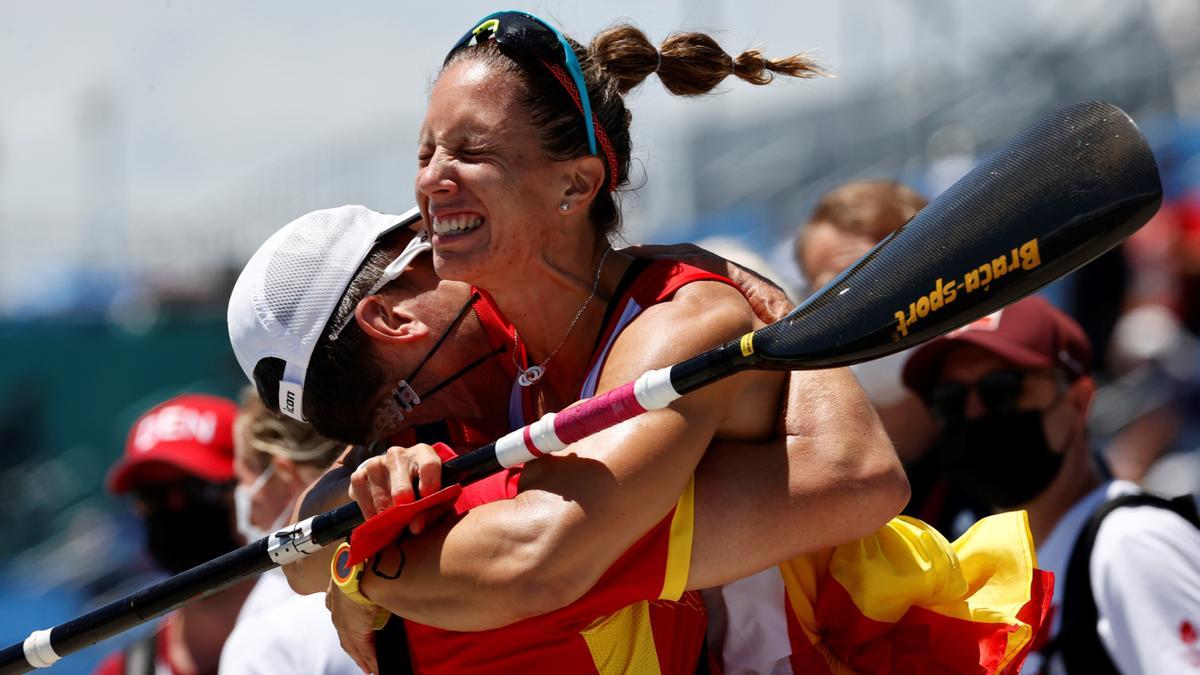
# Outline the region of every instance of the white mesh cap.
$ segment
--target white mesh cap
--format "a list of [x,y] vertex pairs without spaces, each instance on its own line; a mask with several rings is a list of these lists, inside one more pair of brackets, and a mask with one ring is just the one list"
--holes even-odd
[[[378,240],[398,227],[410,226],[421,218],[416,208],[400,216],[383,214],[355,205],[311,212],[285,225],[265,242],[249,260],[234,286],[228,309],[228,327],[234,354],[247,377],[253,384],[255,367],[262,358],[277,357],[286,363],[279,387],[279,411],[303,422],[303,391],[309,362],[315,345],[360,266]],[[401,257],[407,257],[399,271],[419,253],[430,248],[427,242],[416,238]]]

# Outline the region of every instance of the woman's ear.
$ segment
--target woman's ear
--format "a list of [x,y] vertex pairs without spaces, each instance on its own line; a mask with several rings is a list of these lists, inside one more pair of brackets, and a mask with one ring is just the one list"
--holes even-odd
[[355,320],[360,329],[371,339],[389,342],[411,342],[426,337],[430,328],[424,323],[395,303],[385,294],[375,294],[363,298],[355,308]]
[[566,213],[590,205],[598,192],[603,188],[606,176],[605,165],[599,157],[591,155],[570,159],[566,162],[568,170],[566,186],[562,195],[561,203],[569,206],[562,210]]

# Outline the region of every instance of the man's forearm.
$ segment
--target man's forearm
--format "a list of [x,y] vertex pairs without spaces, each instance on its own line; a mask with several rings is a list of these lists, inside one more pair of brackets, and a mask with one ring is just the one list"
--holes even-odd
[[788,400],[789,420],[786,437],[765,444],[713,443],[697,470],[695,532],[688,588],[707,588],[747,576],[795,556],[850,541],[872,533],[901,510],[908,499],[908,485],[896,455],[867,399],[847,370],[792,373]]
[[373,563],[376,570],[365,575],[360,588],[369,599],[401,617],[428,625],[457,631],[475,631],[496,628],[555,610],[570,601],[548,578],[545,584],[530,584],[529,577],[540,563],[530,559],[530,551],[541,550],[540,537],[561,514],[540,491],[478,506],[460,519],[445,518],[418,535],[405,537],[395,545],[384,548]]
[[[907,503],[910,495],[907,479],[895,450],[866,394],[848,368],[820,371],[797,371],[790,374],[785,425],[789,448],[789,495],[795,509],[815,509],[812,518],[837,514],[844,535],[823,545],[842,543],[870,534],[900,512]],[[822,546],[801,546],[806,552]]]
[[[348,466],[334,466],[301,496],[297,516],[300,520],[320,514],[342,505],[350,501],[347,491],[353,468]],[[291,588],[297,593],[306,595],[326,591],[330,578],[329,567],[335,546],[331,545],[282,568]]]

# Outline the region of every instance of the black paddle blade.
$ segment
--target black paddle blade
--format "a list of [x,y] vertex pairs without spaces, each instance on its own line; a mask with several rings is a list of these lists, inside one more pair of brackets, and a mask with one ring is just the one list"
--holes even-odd
[[909,348],[975,320],[1042,287],[1110,250],[1151,218],[1161,204],[1161,186],[1155,160],[1142,134],[1126,113],[1109,103],[1085,102],[1060,110],[1035,124],[994,153],[856,263],[780,321],[754,333],[752,348],[757,367],[818,368],[847,365]]

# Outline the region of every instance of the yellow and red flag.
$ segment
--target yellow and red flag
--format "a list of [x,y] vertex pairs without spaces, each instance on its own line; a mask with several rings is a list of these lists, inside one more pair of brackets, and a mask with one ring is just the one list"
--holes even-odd
[[952,544],[930,526],[918,520],[899,516],[870,537],[794,559],[779,567],[787,595],[785,610],[792,649],[791,662],[793,672],[838,675],[845,673],[914,674],[928,673],[985,674],[1017,673],[1047,613],[1053,585],[1052,574],[1037,569],[1034,548],[1024,511],[983,518]]

